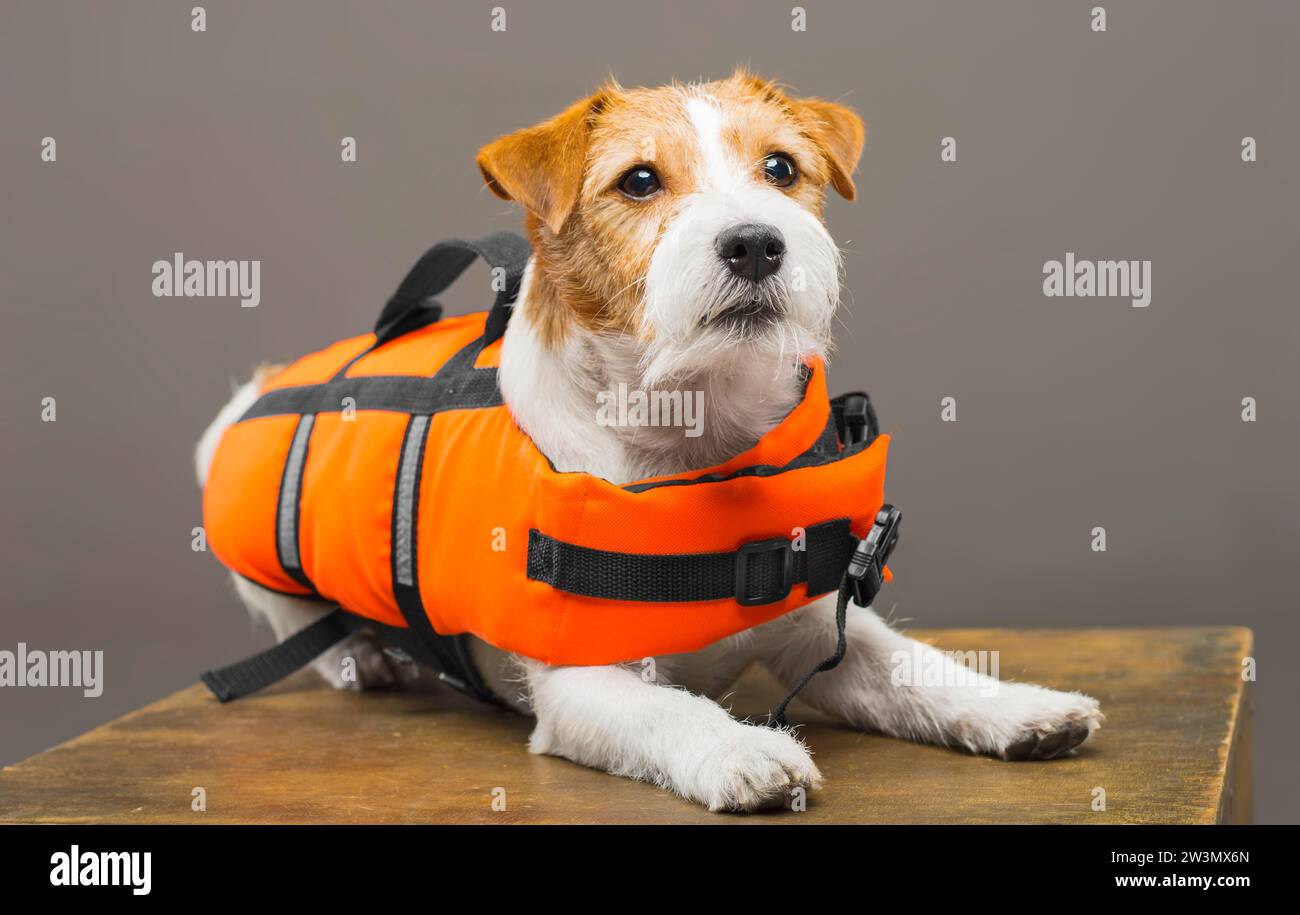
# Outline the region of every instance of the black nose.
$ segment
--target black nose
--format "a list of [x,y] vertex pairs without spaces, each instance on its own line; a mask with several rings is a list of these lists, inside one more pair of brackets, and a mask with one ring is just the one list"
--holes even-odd
[[740,224],[724,230],[717,238],[716,251],[735,275],[757,282],[775,273],[780,267],[785,250],[784,238],[776,227],[764,224]]

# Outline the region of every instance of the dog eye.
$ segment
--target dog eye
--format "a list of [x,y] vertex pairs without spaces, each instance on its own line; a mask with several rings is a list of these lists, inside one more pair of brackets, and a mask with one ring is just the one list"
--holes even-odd
[[618,185],[618,189],[627,196],[636,199],[645,199],[654,195],[662,188],[658,175],[651,169],[644,166],[639,166],[630,170],[623,176]]
[[764,176],[768,182],[782,188],[791,186],[795,182],[797,175],[795,165],[791,158],[784,154],[777,153],[769,156],[763,161]]

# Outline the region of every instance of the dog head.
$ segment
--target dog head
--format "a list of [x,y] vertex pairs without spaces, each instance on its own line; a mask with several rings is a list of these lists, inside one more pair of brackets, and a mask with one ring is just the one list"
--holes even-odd
[[854,111],[832,102],[791,97],[774,84],[741,71],[721,82],[629,90],[610,84],[546,122],[494,140],[480,151],[477,162],[491,191],[526,208],[534,256],[526,310],[545,341],[556,346],[577,329],[635,339],[645,377],[659,379],[706,369],[728,358],[750,359],[760,352],[799,356],[826,351],[839,288],[839,253],[821,219],[828,186],[851,201],[856,193],[851,177],[863,146],[865,127]]

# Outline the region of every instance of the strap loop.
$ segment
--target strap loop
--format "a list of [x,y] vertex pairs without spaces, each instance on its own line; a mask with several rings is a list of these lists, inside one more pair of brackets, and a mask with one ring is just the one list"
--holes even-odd
[[501,232],[475,242],[452,239],[433,245],[415,264],[386,304],[375,325],[376,346],[437,320],[441,315],[441,305],[433,299],[445,290],[480,256],[491,268],[503,270],[505,275],[493,281],[500,283],[488,320],[484,346],[501,336],[509,319],[510,307],[517,297],[522,277],[530,252],[528,241],[513,233]]

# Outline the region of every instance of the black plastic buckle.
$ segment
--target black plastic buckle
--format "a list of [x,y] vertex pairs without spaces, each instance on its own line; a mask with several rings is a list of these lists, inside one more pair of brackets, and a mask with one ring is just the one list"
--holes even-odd
[[[794,570],[794,555],[792,541],[781,537],[768,540],[751,542],[742,545],[736,554],[735,567],[735,599],[741,606],[754,606],[772,603],[783,599],[788,596],[793,586]],[[752,556],[778,551],[782,552],[782,575],[779,593],[753,595],[749,594],[748,580],[749,564]]]
[[842,437],[845,447],[871,442],[879,433],[878,423],[868,395],[861,393],[853,393],[845,396],[843,400],[842,413],[843,432]]
[[883,570],[898,542],[901,522],[901,511],[889,504],[885,504],[879,511],[867,536],[859,541],[852,556],[846,573],[853,599],[859,606],[866,607],[873,601],[883,584]]

